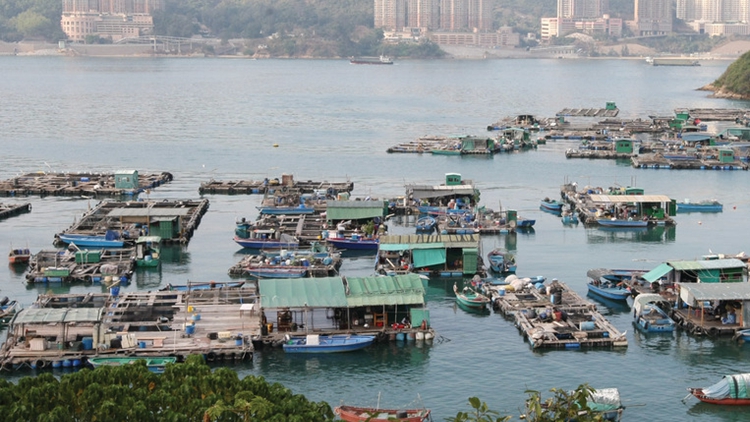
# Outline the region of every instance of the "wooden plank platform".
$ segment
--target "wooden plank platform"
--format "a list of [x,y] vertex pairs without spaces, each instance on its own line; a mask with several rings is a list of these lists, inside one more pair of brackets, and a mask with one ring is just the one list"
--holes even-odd
[[[69,283],[74,282],[97,283],[110,283],[114,281],[124,284],[128,283],[135,268],[135,248],[126,248],[124,249],[103,249],[99,259],[95,262],[76,262],[76,255],[74,251],[46,250],[40,251],[33,256],[29,264],[29,269],[25,275],[27,284],[46,283]],[[60,269],[67,269],[68,275],[61,275]]]
[[38,172],[26,174],[0,182],[0,195],[9,196],[26,196],[35,195],[46,196],[50,195],[59,196],[80,196],[90,198],[110,197],[128,195],[135,195],[148,189],[152,189],[173,180],[173,175],[167,172],[157,173],[138,173],[138,188],[134,190],[115,188],[115,173],[107,173],[82,172],[76,173],[52,173]]
[[201,195],[208,194],[226,194],[230,195],[239,194],[273,194],[291,189],[297,190],[301,193],[311,193],[320,192],[329,195],[334,196],[342,192],[351,192],[354,188],[354,182],[349,181],[343,182],[315,181],[310,180],[304,181],[296,181],[289,175],[283,175],[281,182],[278,178],[259,180],[246,180],[230,181],[212,180],[200,183],[199,192]]
[[20,214],[30,212],[32,207],[30,203],[16,204],[4,204],[0,203],[0,220],[19,215]]

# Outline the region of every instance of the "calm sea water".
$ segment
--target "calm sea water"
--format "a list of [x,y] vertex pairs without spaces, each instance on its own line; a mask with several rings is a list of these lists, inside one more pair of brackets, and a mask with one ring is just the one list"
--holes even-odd
[[[667,259],[691,259],[709,252],[736,253],[747,249],[750,202],[746,172],[635,170],[626,163],[565,159],[564,150],[577,144],[560,140],[526,153],[470,158],[386,154],[387,147],[425,135],[483,134],[487,125],[509,115],[528,113],[549,117],[565,107],[601,107],[615,100],[624,118],[671,114],[676,107],[749,108],[749,103],[709,98],[697,88],[719,77],[730,62],[704,62],[701,67],[650,67],[641,61],[585,60],[401,61],[393,66],[353,66],[342,60],[304,60],[125,59],[0,57],[1,180],[30,171],[112,171],[125,168],[147,172],[170,171],[175,181],[152,191],[150,199],[197,199],[201,181],[272,178],[288,172],[303,180],[355,181],[355,196],[393,197],[402,194],[405,182],[442,184],[445,172],[457,172],[479,184],[485,206],[518,209],[521,216],[537,219],[534,233],[485,237],[484,252],[501,245],[516,251],[520,275],[557,277],[585,296],[586,270],[597,267],[650,269]],[[295,357],[276,350],[257,353],[254,362],[235,366],[240,375],[258,374],[318,401],[375,404],[380,393],[382,405],[405,406],[419,398],[440,420],[466,409],[466,398],[476,395],[501,412],[519,414],[527,389],[574,388],[581,384],[619,388],[626,407],[625,420],[661,420],[739,421],[747,418],[746,411],[681,401],[688,386],[710,386],[724,374],[749,371],[750,346],[676,334],[648,336],[634,332],[629,307],[598,302],[603,313],[629,337],[628,349],[533,352],[510,321],[498,314],[472,315],[455,307],[451,288],[454,280],[430,280],[428,295],[432,323],[440,335],[431,346],[390,344],[343,356]],[[558,218],[537,209],[541,198],[557,196],[565,180],[597,186],[634,185],[678,199],[718,199],[726,205],[723,214],[680,214],[675,230],[620,232],[562,226]],[[227,279],[227,269],[240,259],[241,251],[231,239],[236,217],[255,218],[259,196],[215,196],[190,245],[165,251],[166,261],[158,272],[139,272],[130,289],[151,290],[170,283]],[[34,212],[0,222],[0,244],[52,249],[53,234],[66,228],[93,203],[83,198],[2,198],[2,203],[32,202]],[[28,305],[49,287],[26,287],[22,274],[10,268],[0,271],[0,293]],[[345,275],[370,275],[372,258],[347,259],[341,270]],[[52,287],[55,292],[86,292],[101,289],[93,286]]]

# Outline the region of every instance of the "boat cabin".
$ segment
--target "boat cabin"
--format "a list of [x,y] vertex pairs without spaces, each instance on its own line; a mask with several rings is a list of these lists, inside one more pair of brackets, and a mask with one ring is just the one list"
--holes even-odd
[[747,266],[742,260],[731,258],[726,259],[719,259],[688,261],[671,261],[665,262],[643,275],[643,279],[650,283],[657,281],[664,278],[667,284],[686,283],[733,283],[748,282],[748,271]]
[[656,224],[672,224],[673,222],[669,217],[676,215],[676,201],[664,195],[643,195],[641,191],[639,194],[605,195],[595,194],[590,196],[591,205],[599,210],[598,213],[601,217],[607,217],[637,220],[647,220],[656,222]]
[[462,179],[460,174],[456,173],[446,173],[445,178],[445,183],[440,185],[406,185],[406,196],[410,199],[421,205],[438,206],[447,206],[452,199],[457,205],[474,206],[479,200],[479,190],[476,188],[471,180]]

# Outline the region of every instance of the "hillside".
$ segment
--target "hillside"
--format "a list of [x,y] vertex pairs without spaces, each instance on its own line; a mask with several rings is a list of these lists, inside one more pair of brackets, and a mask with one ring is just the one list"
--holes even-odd
[[750,99],[750,51],[748,51],[731,64],[723,74],[712,83],[700,88],[703,90],[713,91],[715,97],[741,99]]

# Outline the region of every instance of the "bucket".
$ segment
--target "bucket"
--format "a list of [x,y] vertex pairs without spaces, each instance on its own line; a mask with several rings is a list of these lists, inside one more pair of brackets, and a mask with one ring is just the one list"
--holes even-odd
[[235,340],[235,345],[238,346],[242,346],[243,344],[243,338],[241,337],[237,337]]
[[188,306],[187,308],[187,312],[190,313],[192,313],[194,311],[194,307],[192,306]]
[[111,296],[116,297],[118,296],[120,291],[120,287],[119,286],[115,286],[110,288],[110,292]]
[[555,294],[551,294],[550,297],[550,301],[553,305],[555,302]]
[[585,321],[580,323],[580,330],[583,331],[591,331],[595,329],[595,323],[592,321]]
[[142,349],[145,349],[146,347],[146,343],[145,341],[141,341],[138,343],[138,347]]
[[192,316],[192,320],[195,321],[199,321],[201,318],[200,314],[195,314]]
[[498,292],[499,296],[505,296],[506,293],[504,288],[500,289],[498,289]]
[[186,325],[185,329],[185,333],[188,335],[190,335],[194,334],[195,330],[195,326],[193,325]]
[[84,350],[92,350],[93,348],[93,337],[84,337],[82,340],[83,351]]

